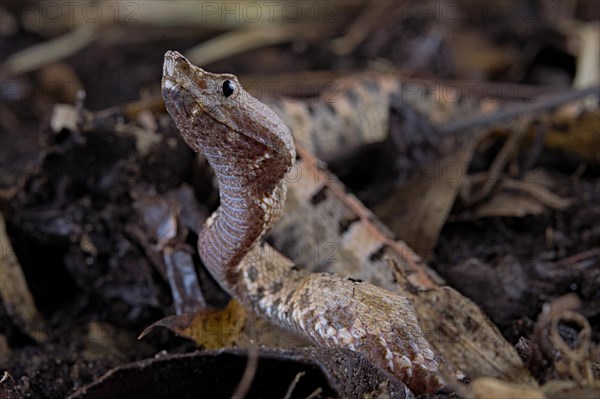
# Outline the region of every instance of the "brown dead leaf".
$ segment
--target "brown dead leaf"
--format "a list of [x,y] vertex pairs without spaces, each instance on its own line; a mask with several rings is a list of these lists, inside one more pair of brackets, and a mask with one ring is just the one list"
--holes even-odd
[[40,344],[48,339],[43,327],[43,320],[36,307],[22,270],[6,231],[4,217],[0,213],[0,296],[7,314],[11,317],[11,320],[33,339]]
[[313,346],[307,340],[266,321],[249,312],[236,300],[231,300],[224,309],[203,311],[175,316],[171,316],[158,321],[145,329],[138,338],[142,338],[156,327],[165,327],[181,337],[189,339],[196,343],[197,345],[207,349],[213,349],[236,346],[242,348],[247,348],[258,345],[280,348],[289,348],[301,346]]
[[243,331],[248,315],[247,311],[236,300],[231,300],[228,304],[226,308],[217,310],[209,310],[167,317],[156,322],[148,327],[140,334],[139,338],[141,339],[156,327],[164,327],[170,330],[179,336],[192,340],[199,346],[209,349],[214,349],[231,346],[238,341]]
[[497,399],[511,399],[515,398],[526,399],[546,399],[545,395],[539,389],[529,386],[514,384],[497,379],[486,377],[482,377],[475,380],[471,383],[471,387],[473,396],[478,399],[488,399],[493,392],[493,397]]
[[481,205],[477,206],[473,214],[473,218],[496,217],[524,217],[528,215],[538,215],[543,213],[548,209],[565,209],[572,203],[569,199],[561,197],[553,193],[547,188],[537,182],[530,180],[521,181],[505,178],[499,185],[499,191],[495,193],[492,197]]
[[518,53],[515,48],[507,45],[499,46],[494,43],[488,38],[468,30],[458,31],[453,32],[453,40],[449,41],[453,54],[455,54],[454,60],[456,68],[460,76],[476,76],[485,78],[498,72],[509,68],[517,63]]
[[547,207],[561,210],[571,206],[571,200],[559,196],[553,193],[551,190],[554,185],[554,183],[544,187],[543,183],[535,180],[535,174],[526,174],[524,180],[522,181],[511,179],[504,179],[501,183],[500,188],[507,190],[518,190],[531,196]]
[[579,118],[566,118],[558,116],[553,120],[545,139],[545,146],[552,149],[557,149],[576,157],[584,161],[596,164],[600,164],[600,111],[596,110],[583,113]]
[[596,384],[595,386],[587,387],[582,387],[576,381],[552,380],[542,386],[542,389],[547,399],[562,399],[566,398],[589,399],[597,399],[600,388],[600,384]]
[[401,239],[425,259],[429,258],[437,242],[439,234],[454,203],[471,160],[476,145],[469,145],[432,165],[426,166],[409,181],[398,188],[374,209],[374,213]]
[[478,207],[472,215],[474,219],[490,217],[524,217],[528,215],[539,215],[544,213],[545,207],[537,200],[522,193],[518,193],[500,192]]

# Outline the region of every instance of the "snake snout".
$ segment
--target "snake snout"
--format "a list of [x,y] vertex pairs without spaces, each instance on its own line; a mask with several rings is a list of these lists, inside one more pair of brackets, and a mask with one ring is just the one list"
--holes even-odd
[[163,77],[173,77],[177,74],[185,71],[189,69],[190,67],[189,61],[182,55],[179,52],[170,50],[165,53],[163,67]]

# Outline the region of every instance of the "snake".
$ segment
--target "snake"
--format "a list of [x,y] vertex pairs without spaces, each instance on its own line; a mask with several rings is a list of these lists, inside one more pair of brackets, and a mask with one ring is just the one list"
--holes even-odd
[[416,394],[435,392],[446,385],[440,375],[440,361],[425,338],[409,298],[366,282],[333,274],[308,272],[295,265],[262,239],[281,216],[285,205],[287,186],[286,175],[296,161],[296,148],[291,131],[272,109],[246,92],[235,75],[210,73],[192,64],[177,51],[169,51],[165,53],[161,89],[165,106],[186,144],[194,151],[203,155],[215,173],[219,189],[220,205],[206,221],[199,234],[197,249],[204,266],[225,291],[259,316],[320,346],[349,349],[363,355],[372,362],[401,380]]

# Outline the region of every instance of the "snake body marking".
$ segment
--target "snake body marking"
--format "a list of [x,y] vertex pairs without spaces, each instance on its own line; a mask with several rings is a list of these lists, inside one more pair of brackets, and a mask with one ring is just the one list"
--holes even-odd
[[330,274],[304,272],[295,268],[291,262],[260,240],[282,214],[286,196],[285,174],[293,166],[296,156],[292,135],[282,120],[268,107],[245,92],[235,76],[227,74],[213,74],[191,64],[179,53],[170,50],[165,56],[163,71],[162,92],[166,107],[188,145],[195,151],[203,154],[215,172],[219,184],[221,205],[207,221],[199,237],[198,248],[202,261],[213,276],[227,292],[264,318],[310,339],[318,345],[348,348],[363,354],[372,361],[403,380],[415,394],[434,391],[444,385],[438,376],[438,363],[418,324],[413,308],[407,298],[370,284]]

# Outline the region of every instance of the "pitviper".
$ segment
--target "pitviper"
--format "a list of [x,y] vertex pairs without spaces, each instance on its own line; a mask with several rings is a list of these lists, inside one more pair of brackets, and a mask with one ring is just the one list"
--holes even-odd
[[186,143],[195,151],[203,154],[215,172],[220,189],[220,206],[206,222],[199,236],[198,250],[204,265],[226,291],[261,316],[283,327],[308,338],[318,345],[348,348],[363,354],[372,361],[403,380],[416,394],[434,391],[444,385],[438,374],[438,362],[431,347],[424,337],[411,304],[407,298],[371,284],[331,274],[303,272],[261,240],[282,214],[287,190],[285,176],[296,160],[296,151],[290,130],[274,111],[247,93],[234,75],[209,73],[191,64],[179,52],[167,51],[163,68],[162,93],[165,104]]

